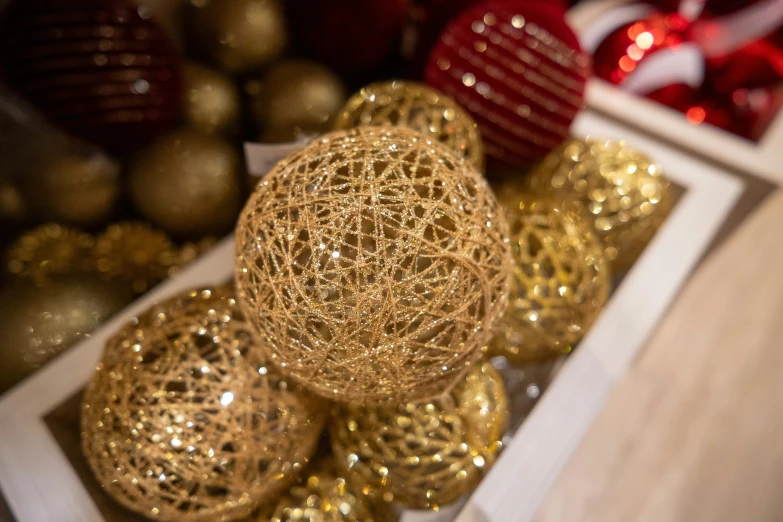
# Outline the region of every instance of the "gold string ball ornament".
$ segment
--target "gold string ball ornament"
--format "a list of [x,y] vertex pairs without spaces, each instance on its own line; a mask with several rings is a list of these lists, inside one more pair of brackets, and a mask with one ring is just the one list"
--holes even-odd
[[349,99],[335,121],[335,129],[344,129],[367,125],[383,126],[388,125],[409,127],[445,144],[455,151],[458,156],[468,158],[479,171],[484,170],[484,157],[483,146],[476,122],[464,109],[443,93],[418,82],[392,81],[373,83],[363,88]]
[[502,447],[501,440],[507,429],[509,417],[508,402],[502,379],[489,362],[479,364],[450,392],[430,401],[408,403],[393,407],[337,406],[330,428],[331,446],[338,463],[367,496],[389,502],[398,502],[408,507],[420,509],[435,509],[456,501],[460,496],[473,490],[495,461]]
[[529,197],[516,197],[508,202],[506,216],[509,222],[512,251],[514,263],[508,309],[498,326],[490,346],[490,352],[495,355],[503,355],[513,362],[521,363],[568,354],[587,331],[606,304],[611,286],[610,264],[604,253],[602,243],[592,231],[589,221],[579,218],[573,219],[549,200],[535,200]]
[[155,520],[229,521],[248,516],[260,502],[268,500],[287,486],[313,453],[325,422],[324,406],[318,400],[299,391],[269,366],[251,336],[250,329],[228,287],[188,291],[154,306],[123,327],[108,342],[102,358],[85,393],[82,406],[82,447],[88,463],[104,490],[125,507]]
[[374,502],[349,482],[331,459],[326,459],[310,472],[303,475],[302,479],[294,485],[280,499],[261,509],[254,519],[257,522],[397,522],[392,507],[387,504]]
[[647,156],[619,140],[588,138],[587,142],[577,139],[567,140],[545,158],[529,177],[529,186],[534,193],[551,196],[571,214],[588,216],[597,235],[603,240],[607,257],[611,260],[614,270],[619,272],[631,266],[666,218],[672,203],[669,181],[663,176],[662,168]]
[[460,379],[481,353],[506,305],[511,260],[505,218],[487,183],[469,162],[458,157],[447,147],[412,130],[399,127],[362,127],[328,134],[277,164],[260,182],[240,216],[237,227],[237,254],[235,272],[239,300],[274,364],[315,393],[336,400],[364,403],[394,403],[436,395]]
[[94,238],[90,235],[75,229],[53,223],[48,223],[40,226],[22,235],[9,247],[7,255],[7,266],[9,273],[28,279],[38,285],[42,285],[53,276],[81,272],[94,271],[94,263],[90,254],[94,244]]

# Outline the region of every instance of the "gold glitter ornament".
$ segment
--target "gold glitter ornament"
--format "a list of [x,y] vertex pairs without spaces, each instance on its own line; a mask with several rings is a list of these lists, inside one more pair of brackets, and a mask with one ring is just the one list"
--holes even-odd
[[288,493],[272,504],[261,509],[255,518],[255,522],[395,522],[396,517],[391,506],[383,503],[375,503],[354,487],[336,467],[333,461],[331,459],[321,462],[316,469],[304,475],[300,481],[289,489]]
[[111,225],[96,240],[93,253],[97,270],[102,274],[110,278],[121,278],[129,281],[134,292],[140,294],[171,275],[178,267],[179,251],[165,233],[140,222],[125,222]]
[[549,200],[535,200],[529,197],[510,198],[506,213],[509,224],[514,267],[507,313],[499,323],[490,346],[491,353],[504,356],[517,363],[567,354],[586,332],[600,313],[607,301],[611,285],[610,264],[604,253],[602,244],[592,231],[588,221],[580,218],[573,219]]
[[464,494],[472,491],[495,460],[502,447],[501,440],[506,431],[509,419],[508,402],[502,379],[489,362],[481,362],[452,391],[432,401],[409,403],[394,407],[337,406],[330,430],[332,448],[338,463],[367,495],[389,502],[393,501],[418,509],[435,509],[455,501]]
[[183,68],[184,118],[189,125],[206,133],[219,133],[233,130],[237,125],[239,118],[239,96],[236,87],[231,78],[224,75],[219,72],[195,63],[186,63]]
[[363,88],[349,99],[337,117],[334,127],[339,130],[364,125],[388,125],[409,127],[445,144],[455,151],[458,156],[469,159],[480,172],[484,169],[484,157],[483,146],[476,122],[465,110],[446,95],[421,83],[404,81],[376,82]]
[[663,175],[660,165],[622,141],[607,139],[569,139],[549,154],[529,177],[529,185],[534,193],[552,196],[570,213],[589,217],[596,233],[604,242],[606,254],[616,271],[630,267],[665,219],[672,203],[669,182]]
[[82,274],[50,277],[43,286],[37,286],[27,281],[21,280],[11,284],[0,295],[0,393],[16,383],[80,340],[88,336],[93,329],[132,301],[133,297],[129,289],[121,284],[103,281],[94,274]]
[[90,255],[95,239],[90,235],[77,230],[56,224],[50,223],[38,227],[26,233],[16,240],[9,248],[7,256],[7,266],[10,273],[29,279],[38,285],[44,284],[47,279],[54,275],[90,271],[94,269],[94,264]]
[[82,410],[82,448],[90,466],[105,491],[125,507],[158,520],[228,521],[244,517],[287,485],[312,455],[325,422],[325,409],[316,398],[303,394],[269,367],[251,337],[250,330],[228,287],[188,291],[155,305],[122,328],[110,340],[84,396]]
[[327,398],[360,403],[394,403],[436,395],[462,378],[489,340],[494,325],[505,310],[511,261],[504,216],[484,178],[468,162],[455,156],[446,146],[403,127],[362,127],[328,134],[277,164],[261,181],[242,212],[236,229],[237,249],[235,272],[239,300],[274,363],[309,389]]

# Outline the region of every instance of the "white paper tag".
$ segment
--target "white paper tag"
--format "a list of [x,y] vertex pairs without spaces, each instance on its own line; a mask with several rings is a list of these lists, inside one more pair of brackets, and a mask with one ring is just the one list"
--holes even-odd
[[245,142],[244,147],[246,159],[246,167],[249,175],[260,178],[265,176],[278,162],[287,156],[302,149],[308,144],[312,137],[307,137],[293,142],[277,144],[269,144]]

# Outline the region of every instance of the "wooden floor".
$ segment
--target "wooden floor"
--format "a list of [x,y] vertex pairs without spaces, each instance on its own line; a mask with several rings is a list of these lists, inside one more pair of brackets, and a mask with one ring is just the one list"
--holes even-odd
[[783,521],[783,194],[776,193],[706,260],[693,277],[642,354],[615,389],[601,414],[559,477],[536,516],[538,522],[774,522]]

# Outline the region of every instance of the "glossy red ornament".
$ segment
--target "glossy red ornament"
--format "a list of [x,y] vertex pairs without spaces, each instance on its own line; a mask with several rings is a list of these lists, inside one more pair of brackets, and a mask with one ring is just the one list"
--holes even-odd
[[522,1],[495,1],[483,2],[464,12],[447,26],[429,57],[426,72],[426,82],[451,96],[468,110],[478,122],[487,155],[499,162],[515,167],[524,166],[539,160],[569,135],[569,126],[583,104],[585,82],[588,75],[589,59],[581,50],[577,38],[565,22],[562,9],[554,5]]
[[0,21],[0,70],[5,81],[40,110],[51,121],[69,133],[111,150],[123,151],[142,145],[170,128],[177,120],[181,105],[180,59],[173,45],[164,32],[154,21],[140,17],[136,4],[123,0],[23,0],[12,4]]

